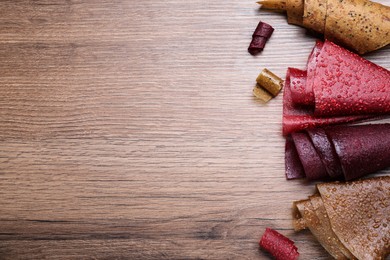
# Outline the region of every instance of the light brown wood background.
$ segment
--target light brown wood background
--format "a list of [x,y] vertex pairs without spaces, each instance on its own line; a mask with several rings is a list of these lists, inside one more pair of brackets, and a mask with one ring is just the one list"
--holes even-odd
[[[33,1],[0,1],[0,259],[268,259],[267,255],[258,250],[258,241],[266,227],[271,227],[295,240],[303,259],[328,259],[328,255],[307,232],[293,233],[291,221],[291,201],[302,199],[314,191],[313,184],[297,181],[286,181],[284,177],[284,140],[281,135],[282,95],[265,105],[252,97],[252,88],[258,73],[265,67],[284,78],[288,66],[303,68],[316,39],[301,28],[287,24],[282,14],[259,11],[255,1],[157,0],[130,1],[120,0],[37,0]],[[253,31],[260,19],[274,26],[275,31],[262,54],[254,58],[246,52]],[[390,69],[390,47],[366,56],[371,60]]]

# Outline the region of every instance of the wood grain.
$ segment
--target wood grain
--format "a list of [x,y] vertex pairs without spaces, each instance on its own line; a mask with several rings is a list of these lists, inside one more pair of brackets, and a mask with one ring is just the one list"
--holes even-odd
[[[257,75],[264,66],[284,78],[287,67],[303,68],[316,39],[301,28],[289,25],[282,14],[259,11],[257,5],[251,1],[157,0],[129,1],[36,0],[32,1],[0,1],[0,259],[268,259],[267,255],[258,250],[257,242],[266,227],[272,227],[296,241],[303,259],[329,259],[328,255],[308,232],[294,233],[291,224],[291,201],[305,198],[314,191],[313,184],[297,181],[287,182],[284,177],[284,140],[281,135],[282,95],[265,105],[252,97],[251,91]],[[262,54],[254,58],[246,52],[252,32],[260,19],[275,26],[275,31]],[[365,57],[390,69],[390,48],[386,48]]]

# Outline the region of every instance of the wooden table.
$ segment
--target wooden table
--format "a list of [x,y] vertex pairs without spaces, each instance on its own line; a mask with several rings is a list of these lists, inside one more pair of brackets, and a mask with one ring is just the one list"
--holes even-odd
[[[328,255],[308,232],[296,233],[292,230],[291,203],[295,200],[303,199],[314,191],[314,185],[300,181],[286,181],[284,175],[284,140],[281,134],[282,94],[266,105],[252,97],[252,87],[259,72],[265,67],[284,78],[287,67],[303,68],[316,39],[303,29],[288,24],[282,14],[259,11],[254,1],[158,0],[130,1],[37,0],[33,1],[0,1],[0,259],[269,259],[258,247],[258,241],[266,227],[272,227],[295,240],[303,259],[329,259]],[[275,31],[262,54],[254,57],[246,53],[251,35],[260,19],[274,26]],[[365,57],[390,69],[390,48],[384,48]]]

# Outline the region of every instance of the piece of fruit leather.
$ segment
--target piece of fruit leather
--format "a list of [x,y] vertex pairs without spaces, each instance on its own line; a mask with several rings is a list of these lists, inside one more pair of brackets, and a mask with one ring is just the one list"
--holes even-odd
[[355,179],[372,173],[390,167],[390,124],[369,124],[367,125],[343,126],[330,128],[326,130],[326,132],[334,147],[342,167],[345,179],[348,180]]
[[260,247],[268,252],[277,260],[294,260],[298,259],[299,254],[297,248],[294,244],[294,242],[289,239],[276,231],[270,228],[266,228],[266,230],[261,239],[259,243]]
[[256,55],[261,52],[264,48],[268,40],[271,36],[274,30],[274,28],[270,25],[261,21],[260,21],[257,26],[253,34],[252,35],[252,40],[249,47],[248,48],[248,52],[252,55]]
[[325,249],[336,259],[342,260],[347,259],[352,256],[350,252],[346,249],[333,231],[330,224],[326,211],[321,198],[319,194],[314,195],[309,197],[309,199],[295,202],[293,206],[294,214],[294,220],[303,223],[307,227]]
[[[334,0],[326,0],[326,15],[325,30],[324,32],[325,38],[331,40],[351,49],[356,50],[360,55],[380,48],[390,44],[390,6],[381,4],[375,1],[365,0],[350,0],[346,1]],[[323,4],[323,1],[319,2]]]
[[307,64],[307,68],[305,72],[301,74],[297,73],[292,73],[290,76],[290,85],[292,102],[296,105],[309,106],[309,105],[314,106],[315,101],[314,99],[313,86],[315,74],[315,70],[317,65],[319,55],[323,45],[323,41],[317,41],[308,59]]
[[340,182],[324,183],[316,185],[320,194],[333,231],[346,248],[358,259],[366,260],[373,259],[385,259],[390,253],[390,176],[379,177],[344,183]]
[[310,180],[342,179],[351,180],[365,176],[390,167],[390,123],[384,124],[348,125],[342,125],[323,128],[318,128],[308,129],[302,132],[293,133],[286,138],[285,157],[286,179],[306,178]]
[[314,115],[322,117],[356,115],[362,115],[366,114],[373,115],[390,114],[390,71],[371,62],[329,41],[325,41],[318,58],[313,85],[313,90],[315,101]]
[[286,179],[290,180],[292,179],[296,179],[305,178],[306,176],[298,154],[293,140],[290,136],[286,138],[285,153],[285,169]]
[[305,71],[293,68],[288,68],[285,82],[283,98],[283,116],[282,131],[285,136],[293,132],[296,132],[304,129],[317,127],[329,125],[347,123],[366,119],[371,117],[369,116],[351,116],[329,117],[318,117],[314,116],[313,109],[306,106],[299,106],[295,105],[292,99],[291,94],[291,79],[298,79],[299,77],[301,83],[304,84],[305,78]]
[[293,140],[298,154],[303,167],[306,178],[310,180],[315,180],[328,179],[329,177],[321,160],[316,150],[310,140],[309,136],[305,133],[294,133],[291,135]]
[[324,129],[320,128],[315,128],[313,129],[308,129],[306,130],[323,164],[329,176],[334,179],[343,176],[343,172],[341,167],[340,162],[336,153],[333,145],[329,139]]

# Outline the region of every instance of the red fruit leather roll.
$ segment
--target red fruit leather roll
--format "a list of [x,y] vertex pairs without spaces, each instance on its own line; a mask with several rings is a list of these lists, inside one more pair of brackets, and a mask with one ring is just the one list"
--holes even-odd
[[313,84],[313,90],[315,101],[315,110],[314,114],[317,116],[340,116],[351,115],[374,114],[390,114],[390,71],[371,62],[329,41],[325,41],[318,58]]
[[[293,68],[288,68],[285,82],[283,100],[283,135],[287,135],[293,132],[299,131],[303,129],[310,128],[318,127],[326,125],[346,123],[365,119],[371,116],[351,116],[329,117],[315,117],[314,114],[313,108],[305,106],[299,106],[294,103],[291,96],[291,80],[295,85],[302,84],[302,85],[306,84],[306,71],[301,70]],[[296,88],[300,88],[298,85]]]
[[343,172],[346,180],[352,180],[372,173],[390,167],[390,124],[371,124],[367,125],[360,125],[345,127],[336,127],[326,130],[327,133],[334,147],[340,161]]
[[268,252],[277,260],[294,260],[298,259],[299,254],[297,248],[291,240],[274,230],[266,227],[266,230],[261,239],[259,243],[260,247]]

